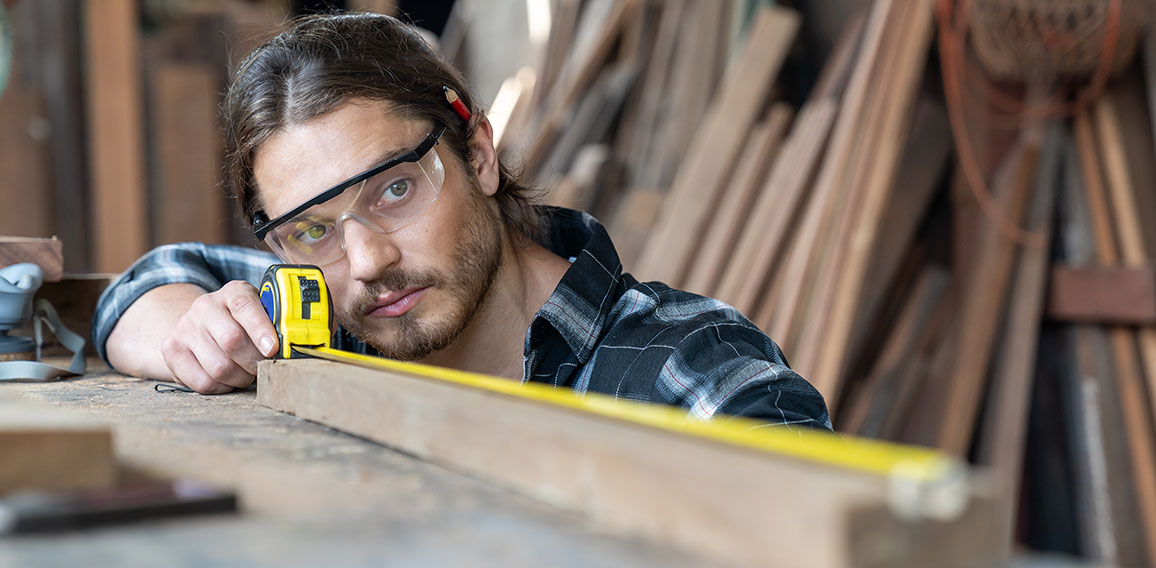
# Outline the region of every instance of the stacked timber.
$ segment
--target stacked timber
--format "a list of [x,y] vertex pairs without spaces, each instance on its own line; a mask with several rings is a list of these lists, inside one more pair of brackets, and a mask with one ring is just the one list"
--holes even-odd
[[[1141,42],[1148,55],[1116,76],[1101,93],[1089,88],[1061,107],[1049,106],[1048,84],[1014,87],[989,101],[972,70],[958,93],[945,72],[945,33],[936,34],[936,2],[876,0],[846,24],[812,86],[800,89],[793,51],[809,24],[788,8],[763,6],[740,24],[730,24],[738,2],[561,2],[542,68],[521,71],[494,103],[506,132],[500,146],[538,178],[554,181],[556,203],[588,209],[608,225],[629,273],[727,301],[781,345],[791,365],[823,393],[841,432],[935,447],[990,468],[1005,492],[1001,517],[1008,539],[1128,566],[1156,564],[1156,283],[1151,256],[1156,255],[1156,120],[1156,41]],[[1008,114],[1009,97],[1024,111]]]

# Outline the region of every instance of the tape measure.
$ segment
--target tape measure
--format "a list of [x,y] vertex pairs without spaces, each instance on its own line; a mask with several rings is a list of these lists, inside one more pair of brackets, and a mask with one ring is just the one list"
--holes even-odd
[[332,302],[320,268],[312,265],[277,264],[269,267],[263,277],[260,289],[260,300],[276,331],[280,347],[276,358],[302,358],[310,356],[293,349],[294,346],[309,347],[329,347],[333,332],[332,319],[333,315]]
[[463,371],[348,352],[331,348],[332,328],[332,303],[321,271],[317,266],[280,264],[271,266],[265,273],[260,290],[261,300],[278,334],[280,349],[277,358],[318,358],[390,372],[398,372],[430,380],[454,383],[462,386],[684,434],[748,448],[859,471],[889,476],[894,480],[955,483],[962,479],[963,463],[936,450],[863,439],[846,438],[828,433],[762,427],[762,423],[750,419],[729,417],[708,421],[687,420],[685,410],[658,404],[633,403],[597,393],[576,394],[568,389],[556,389],[552,385],[525,383]]

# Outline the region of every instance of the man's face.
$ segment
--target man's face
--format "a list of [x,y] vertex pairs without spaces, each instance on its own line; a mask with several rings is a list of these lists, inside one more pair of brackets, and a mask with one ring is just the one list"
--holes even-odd
[[[501,260],[501,222],[490,198],[468,165],[460,163],[444,145],[434,147],[445,166],[445,179],[438,199],[410,223],[392,233],[378,233],[352,219],[342,224],[346,253],[343,258],[322,267],[335,304],[338,319],[345,328],[389,357],[408,360],[418,359],[447,346],[462,332],[486,297]],[[399,118],[383,103],[362,101],[347,103],[331,113],[277,132],[258,148],[254,164],[259,196],[266,212],[274,218],[332,186],[417,146],[431,130],[430,123]]]

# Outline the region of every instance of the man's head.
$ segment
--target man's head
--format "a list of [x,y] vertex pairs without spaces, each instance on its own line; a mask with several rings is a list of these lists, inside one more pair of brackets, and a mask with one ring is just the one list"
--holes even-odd
[[[312,16],[253,52],[238,69],[225,100],[226,185],[240,201],[243,213],[250,223],[259,211],[271,219],[286,214],[326,190],[423,145],[435,132],[441,135],[420,161],[406,166],[420,174],[407,181],[437,197],[403,223],[377,222],[388,217],[374,203],[358,203],[359,191],[373,192],[369,182],[354,186],[318,208],[331,219],[345,219],[336,225],[346,255],[323,267],[337,303],[338,318],[346,328],[392,357],[416,359],[448,345],[467,325],[485,299],[501,261],[503,236],[523,237],[539,231],[538,218],[527,191],[497,162],[488,121],[476,110],[468,123],[445,100],[443,86],[458,92],[468,109],[477,109],[461,77],[411,29],[390,17],[366,14]],[[393,186],[404,197],[405,186]]]

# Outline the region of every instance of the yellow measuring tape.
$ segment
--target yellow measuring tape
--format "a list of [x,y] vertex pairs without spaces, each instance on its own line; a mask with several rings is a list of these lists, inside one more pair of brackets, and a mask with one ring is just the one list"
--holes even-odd
[[[805,428],[769,427],[764,423],[748,418],[720,416],[708,421],[688,419],[685,409],[623,400],[596,393],[578,394],[568,388],[529,382],[523,383],[481,374],[348,352],[329,347],[329,337],[319,338],[330,331],[329,297],[319,268],[299,265],[276,265],[268,270],[262,286],[262,299],[282,341],[282,358],[310,356],[362,367],[400,373],[415,377],[441,381],[490,392],[741,447],[863,472],[907,479],[919,482],[939,480],[958,472],[960,462],[937,450],[837,435]],[[303,302],[322,302],[313,291],[312,279],[318,282],[326,309],[300,309]],[[303,313],[310,317],[300,322]]]

